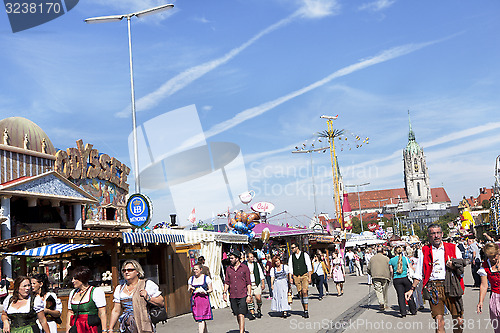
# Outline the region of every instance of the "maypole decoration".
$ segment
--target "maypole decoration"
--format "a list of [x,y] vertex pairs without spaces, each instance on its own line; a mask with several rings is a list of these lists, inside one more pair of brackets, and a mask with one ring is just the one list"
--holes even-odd
[[[319,118],[327,119],[328,130],[319,133],[319,136],[322,137],[327,138],[329,142],[333,177],[334,197],[334,201],[336,212],[336,216],[337,220],[341,226],[341,229],[344,230],[346,226],[345,226],[342,209],[342,196],[339,179],[340,177],[340,171],[336,153],[335,148],[335,138],[348,140],[348,139],[345,135],[346,131],[343,129],[334,129],[333,120],[337,119],[339,115],[333,116],[328,116],[324,115]],[[364,139],[360,144],[361,138],[360,136],[355,136],[357,141],[356,148],[360,148],[364,143],[368,144],[368,138]],[[351,147],[348,148],[351,150]]]
[[339,183],[338,179],[337,158],[335,150],[335,137],[339,137],[345,132],[342,130],[334,130],[333,121],[338,118],[338,115],[333,117],[324,115],[320,117],[327,120],[328,129],[325,135],[328,139],[330,147],[331,160],[333,177],[334,201],[336,212],[336,217],[343,231],[345,228],[343,218]]
[[489,220],[497,235],[500,235],[500,155],[496,157],[495,172],[495,181],[494,192],[490,200],[490,207]]

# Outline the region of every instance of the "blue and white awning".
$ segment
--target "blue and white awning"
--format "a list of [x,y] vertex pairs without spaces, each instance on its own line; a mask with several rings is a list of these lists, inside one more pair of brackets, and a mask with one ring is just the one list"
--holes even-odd
[[49,256],[86,248],[97,246],[100,245],[88,244],[65,244],[55,243],[57,244],[52,244],[31,249],[9,253],[9,255],[18,256],[32,256],[36,257],[40,256]]
[[147,233],[139,233],[123,232],[123,243],[137,244],[160,243],[185,243],[184,235],[161,234]]

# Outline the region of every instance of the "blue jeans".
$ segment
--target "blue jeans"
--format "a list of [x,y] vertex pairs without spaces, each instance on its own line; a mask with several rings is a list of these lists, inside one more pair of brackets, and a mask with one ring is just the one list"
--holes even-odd
[[324,296],[323,291],[324,284],[325,278],[325,276],[323,275],[318,275],[318,283],[316,285],[319,295],[319,298],[322,298]]
[[354,260],[350,260],[349,263],[349,270],[350,272],[348,273],[353,273],[354,271]]
[[266,280],[268,287],[269,293],[269,297],[273,298],[273,291],[271,287],[271,277],[270,275],[266,275]]

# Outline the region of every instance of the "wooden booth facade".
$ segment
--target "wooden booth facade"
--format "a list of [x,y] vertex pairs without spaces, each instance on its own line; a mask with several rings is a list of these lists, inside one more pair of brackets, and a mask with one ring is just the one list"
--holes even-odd
[[[18,259],[13,260],[13,270],[16,275],[29,275],[42,272],[48,273],[53,289],[63,302],[63,311],[61,329],[65,328],[68,295],[72,288],[62,279],[65,266],[77,266],[84,265],[89,267],[93,273],[93,279],[90,284],[102,287],[105,291],[107,302],[107,314],[110,315],[112,307],[112,296],[114,289],[120,282],[120,267],[122,262],[127,259],[134,259],[140,262],[145,271],[146,277],[158,283],[164,296],[168,315],[171,317],[190,312],[189,296],[187,294],[187,282],[191,270],[189,259],[185,253],[176,251],[175,241],[184,243],[184,238],[180,236],[157,235],[144,233],[126,233],[115,231],[110,231],[49,229],[0,241],[0,249],[4,256],[11,256]],[[75,244],[75,248],[59,253],[49,249]]]

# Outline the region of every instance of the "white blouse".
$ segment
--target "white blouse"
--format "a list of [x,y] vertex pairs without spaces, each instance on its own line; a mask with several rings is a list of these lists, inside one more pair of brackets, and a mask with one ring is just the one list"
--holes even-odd
[[[25,305],[18,309],[15,309],[12,305],[12,303],[9,307],[9,301],[12,296],[10,295],[4,300],[3,305],[4,310],[7,314],[22,313],[30,313],[30,309],[31,295],[28,299]],[[40,296],[36,295],[34,301],[34,309],[36,313],[43,311],[45,306],[43,301]]]
[[[145,289],[148,294],[149,295],[153,298],[161,295],[161,291],[159,289],[158,285],[154,282],[150,280],[147,280],[145,285]],[[119,285],[115,287],[113,302],[116,303],[121,303],[121,299],[129,298],[132,296],[130,295],[125,293],[124,289],[125,289],[124,285]]]
[[68,302],[68,309],[72,310],[71,309],[71,304],[73,304],[78,305],[79,303],[83,304],[89,302],[90,300],[90,295],[92,294],[92,299],[94,302],[97,308],[105,307],[106,305],[105,293],[104,293],[103,289],[99,287],[95,287],[93,291],[93,292],[90,290],[85,294],[83,299],[79,301],[75,301],[73,298],[74,294],[76,291],[75,289],[70,292],[69,298],[72,302]]

